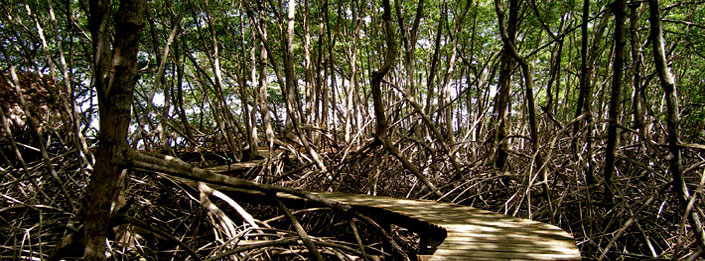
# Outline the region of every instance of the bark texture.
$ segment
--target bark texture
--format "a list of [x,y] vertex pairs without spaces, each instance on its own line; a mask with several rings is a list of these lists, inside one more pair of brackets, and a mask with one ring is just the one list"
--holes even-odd
[[608,132],[604,173],[604,193],[605,201],[609,202],[613,202],[614,192],[613,178],[615,165],[615,152],[618,141],[617,129],[618,123],[618,118],[620,110],[620,101],[624,62],[624,49],[625,45],[624,30],[626,2],[622,0],[617,0],[613,6],[613,11],[615,15],[615,32],[614,40],[615,40],[612,84],[610,94],[610,98],[608,116]]
[[124,167],[124,154],[128,148],[126,139],[131,116],[130,110],[136,78],[136,63],[139,39],[143,26],[143,20],[146,4],[145,0],[131,0],[121,1],[115,20],[115,32],[112,53],[110,47],[110,30],[108,24],[110,19],[113,2],[96,0],[90,2],[90,30],[92,35],[93,45],[95,87],[98,95],[100,123],[99,142],[96,155],[96,162],[86,194],[85,215],[85,237],[84,260],[104,260],[106,247],[105,241],[109,228],[109,220],[111,213],[111,204],[119,193],[118,181],[120,174]]
[[668,146],[669,152],[667,156],[669,163],[669,171],[671,175],[680,207],[684,211],[692,230],[695,232],[696,240],[700,246],[701,250],[705,250],[705,233],[703,230],[703,224],[701,223],[697,205],[694,210],[689,207],[690,194],[681,172],[681,154],[678,146],[679,140],[678,136],[679,128],[679,107],[675,80],[668,66],[668,61],[665,52],[665,46],[658,0],[650,0],[649,3],[650,14],[649,19],[651,26],[650,36],[652,43],[656,70],[660,80],[661,86],[665,93],[667,106],[666,117]]

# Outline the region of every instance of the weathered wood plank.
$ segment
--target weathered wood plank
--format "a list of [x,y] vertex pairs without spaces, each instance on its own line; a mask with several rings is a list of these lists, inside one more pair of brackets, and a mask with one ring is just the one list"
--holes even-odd
[[[446,237],[437,246],[434,254],[417,256],[421,260],[580,260],[581,256],[572,236],[560,228],[552,225],[521,218],[508,216],[488,211],[455,204],[423,200],[416,200],[341,193],[317,192],[304,192],[326,199],[349,205],[355,208],[365,208],[375,214],[377,218],[386,218],[378,215],[395,215],[389,223],[403,224],[417,227],[406,227],[418,233],[434,233],[430,230],[445,230]],[[296,200],[301,198],[282,193],[277,193],[278,197]]]
[[387,197],[377,197],[355,194],[312,192],[317,195],[328,199],[355,206],[361,206],[385,209],[441,227],[447,231],[447,236],[432,255],[424,256],[430,260],[467,259],[480,260],[484,259],[493,260],[529,259],[546,260],[580,260],[580,254],[572,236],[563,230],[555,226],[531,220],[508,216],[456,204],[419,200],[400,199]]

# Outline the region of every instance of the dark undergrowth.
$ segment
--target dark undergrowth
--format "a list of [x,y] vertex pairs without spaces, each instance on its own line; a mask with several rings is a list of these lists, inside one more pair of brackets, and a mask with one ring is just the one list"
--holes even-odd
[[[444,193],[443,200],[553,224],[573,234],[584,259],[689,259],[702,255],[674,195],[668,170],[666,145],[626,140],[618,149],[615,181],[617,185],[615,201],[604,201],[601,161],[603,150],[600,140],[596,140],[593,154],[588,157],[586,151],[571,152],[572,137],[565,134],[552,136],[541,149],[541,166],[535,154],[516,143],[505,171],[499,171],[486,164],[491,155],[490,146],[484,143],[467,143],[454,146],[452,156],[461,163],[460,176],[450,163],[449,154],[432,143],[420,143],[414,139],[400,138],[395,144],[409,160]],[[111,259],[128,260],[170,260],[218,258],[260,259],[274,260],[309,259],[308,251],[281,209],[274,204],[239,193],[222,190],[222,195],[211,194],[204,197],[203,191],[166,175],[129,169],[123,179],[123,189],[114,207],[113,229],[109,237]],[[81,161],[77,151],[65,146],[50,147],[50,165],[25,146],[22,153],[28,167],[9,163],[18,161],[4,137],[3,154],[7,160],[2,166],[0,218],[0,259],[47,259],[51,257],[80,258],[82,229],[81,202],[91,168]],[[316,144],[329,171],[322,172],[301,153],[302,149],[283,150],[257,167],[235,175],[253,181],[309,190],[350,192],[406,198],[439,200],[395,158],[374,143],[351,148],[330,144]],[[401,257],[372,223],[321,206],[287,203],[295,217],[318,245],[323,256],[332,260],[354,260],[366,255],[370,258],[395,259]],[[693,195],[697,195],[688,211],[702,212],[703,173],[705,164],[705,150],[696,146],[682,148],[684,177]],[[197,154],[191,149],[179,149],[178,156],[196,166],[206,167],[224,164],[225,154],[205,146]],[[396,227],[386,227],[402,251],[413,258],[419,248],[419,236],[405,229]],[[585,178],[591,168],[595,183],[589,185]],[[251,214],[255,224],[248,223],[243,214]],[[54,169],[58,176],[51,176],[48,166]],[[243,208],[239,212],[233,203]]]

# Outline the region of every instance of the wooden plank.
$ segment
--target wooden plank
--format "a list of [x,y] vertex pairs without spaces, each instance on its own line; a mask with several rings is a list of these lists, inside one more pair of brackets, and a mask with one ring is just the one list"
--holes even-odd
[[[581,260],[580,254],[573,237],[559,227],[531,220],[503,215],[485,210],[454,204],[423,200],[404,199],[353,194],[321,192],[305,192],[355,207],[373,214],[375,218],[389,218],[388,222],[403,226],[412,231],[429,236],[439,236],[434,231],[445,231],[445,238],[437,246],[434,254],[418,256],[420,260]],[[278,197],[295,201],[303,199],[283,193],[277,193]],[[250,167],[249,163],[243,163],[243,169]],[[223,170],[223,166],[213,170]],[[240,192],[249,193],[245,190]]]
[[580,254],[572,236],[560,228],[552,225],[526,219],[507,216],[484,210],[453,204],[419,200],[401,199],[353,194],[313,192],[317,195],[349,205],[381,208],[439,226],[447,231],[447,236],[432,255],[425,255],[421,259],[434,260],[448,260],[452,258],[480,260],[510,260],[514,259],[523,260],[529,259],[542,260],[580,260]]
[[469,251],[465,250],[443,249],[439,248],[433,255],[430,260],[446,260],[452,257],[473,260],[476,258],[483,258],[498,260],[579,260],[579,255],[577,258],[574,254],[568,253],[563,254],[547,253],[532,253],[506,252],[500,252],[476,250],[474,249]]

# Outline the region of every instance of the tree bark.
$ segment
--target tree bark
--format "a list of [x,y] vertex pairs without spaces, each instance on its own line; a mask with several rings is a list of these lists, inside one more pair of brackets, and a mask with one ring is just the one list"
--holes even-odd
[[390,5],[389,0],[383,0],[383,9],[384,9],[382,17],[384,25],[386,46],[387,48],[385,52],[383,65],[376,71],[372,72],[370,79],[371,90],[373,97],[373,103],[376,120],[376,130],[375,134],[377,139],[383,141],[387,139],[387,135],[388,123],[385,114],[385,110],[383,100],[382,101],[383,96],[380,85],[384,77],[391,69],[396,61],[396,42],[393,29],[392,27]]
[[[441,83],[441,90],[444,100],[439,100],[439,104],[441,104],[445,107],[444,118],[447,139],[451,148],[456,147],[456,140],[452,124],[453,123],[452,102],[450,88],[448,86],[455,71],[455,64],[457,60],[458,52],[457,53],[458,45],[458,37],[464,24],[465,17],[471,5],[470,1],[465,3],[465,7],[455,22],[455,27],[451,35],[449,31],[449,36],[451,39],[451,52],[448,64],[448,68],[446,72],[443,80]],[[444,19],[448,19],[448,15],[446,14]],[[446,13],[448,8],[443,8]],[[448,24],[447,20],[445,24]]]
[[504,44],[501,57],[501,66],[498,87],[498,96],[496,106],[495,104],[496,120],[497,124],[494,137],[494,150],[492,158],[492,162],[497,169],[503,170],[506,164],[509,148],[507,138],[508,135],[507,130],[509,127],[509,119],[510,113],[509,109],[510,103],[511,81],[512,71],[516,64],[511,55],[511,45],[513,45],[516,39],[516,28],[518,17],[518,0],[511,0],[510,5],[510,11],[508,25],[506,29],[507,39],[502,41]]
[[[404,23],[404,18],[401,11],[401,6],[398,2],[400,1],[395,2],[395,9],[397,16],[398,24],[402,42],[404,47],[405,87],[405,92],[416,100],[417,98],[415,80],[416,70],[415,66],[416,56],[415,52],[416,48],[416,44],[418,37],[418,30],[422,16],[423,18],[423,12],[425,1],[422,0],[417,3],[415,16],[410,30],[408,32]],[[414,134],[421,138],[421,129],[418,124],[414,124]]]
[[613,202],[613,198],[614,194],[613,189],[615,189],[612,179],[613,179],[615,164],[615,151],[618,141],[617,127],[618,123],[618,118],[620,111],[620,103],[622,80],[624,61],[624,48],[625,46],[624,29],[626,2],[623,0],[616,0],[612,6],[615,16],[615,32],[614,36],[615,44],[614,49],[615,53],[613,65],[613,74],[608,115],[609,118],[605,161],[604,178],[605,182],[604,187],[604,199],[608,202]]
[[649,0],[649,6],[650,36],[653,49],[653,53],[656,70],[660,80],[661,86],[665,93],[667,106],[666,111],[666,115],[668,147],[669,152],[666,158],[669,162],[669,171],[673,181],[674,190],[681,209],[687,217],[689,223],[696,236],[696,240],[700,246],[701,250],[705,249],[705,233],[703,230],[703,225],[700,220],[697,203],[695,209],[688,209],[688,202],[690,198],[690,194],[681,172],[680,151],[678,145],[679,140],[678,136],[679,130],[679,107],[675,80],[668,66],[668,62],[665,51],[662,26],[658,0]]
[[223,117],[222,121],[223,125],[221,129],[224,138],[232,155],[236,155],[242,152],[241,149],[240,143],[236,142],[236,139],[232,132],[237,127],[228,106],[223,91],[223,80],[220,60],[219,45],[215,26],[214,17],[212,17],[208,0],[204,1],[207,22],[211,39],[212,57],[211,68],[215,77],[214,88],[215,86],[216,103],[221,112]]
[[[537,166],[543,166],[543,161],[539,149],[539,140],[535,112],[535,107],[533,93],[533,67],[520,55],[513,42],[510,41],[510,38],[504,26],[504,13],[501,7],[500,0],[495,0],[495,5],[498,18],[498,24],[503,42],[505,43],[505,47],[513,59],[518,62],[522,70],[524,77],[525,99],[529,117],[529,123],[531,143],[532,149],[535,154],[535,161]],[[545,168],[541,168],[541,175],[543,179],[544,192],[548,201],[550,211],[553,212],[553,208],[551,203],[547,172],[546,172]],[[510,13],[518,12],[518,5],[512,1]]]
[[[443,27],[445,19],[442,17],[439,22],[436,31],[433,54],[431,60],[431,66],[429,71],[426,85],[427,89],[427,93],[425,106],[425,112],[427,115],[431,115],[432,109],[432,101],[434,93],[434,89],[433,84],[436,73],[438,69],[437,68],[439,57]],[[445,1],[440,4],[442,9],[445,4]],[[442,12],[441,16],[445,15],[445,12]]]
[[640,135],[639,140],[646,138],[646,132],[644,128],[644,106],[642,98],[641,72],[642,58],[642,50],[640,40],[638,33],[638,20],[640,15],[639,8],[641,6],[641,2],[630,4],[630,24],[632,69],[632,82],[633,88],[632,97],[632,111],[634,122],[634,128],[638,130]]
[[[592,64],[588,64],[588,40],[589,36],[588,29],[590,1],[588,0],[584,0],[583,5],[583,14],[581,28],[581,56],[580,87],[575,117],[578,117],[584,113],[588,115],[585,123],[589,125],[591,120],[590,105],[588,101],[591,95],[590,74],[592,70]],[[591,185],[595,183],[591,163],[588,157],[588,169],[585,174],[585,177],[587,185]],[[590,138],[592,128],[588,125],[587,144],[588,156],[592,152],[592,144]],[[571,146],[574,155],[578,155],[577,150],[577,144],[574,138]],[[575,124],[573,130],[573,135],[575,136],[580,128],[580,124]]]
[[[267,59],[268,61],[268,53],[264,43],[267,41],[267,34],[266,27],[260,27],[262,30],[260,40],[260,60],[258,66],[258,70],[259,78],[258,76],[259,106],[260,114],[262,118],[268,144],[268,148],[272,149],[274,142],[274,134],[271,123],[271,117],[267,103],[268,91],[267,93],[268,86],[266,64]],[[259,20],[263,24],[265,17],[264,10],[260,10],[257,14]]]
[[89,184],[86,190],[84,260],[105,260],[106,238],[109,228],[109,221],[111,213],[111,204],[119,193],[118,181],[120,174],[124,167],[124,155],[128,148],[126,138],[131,116],[130,108],[136,79],[136,63],[139,40],[143,25],[143,21],[146,4],[144,0],[122,0],[115,16],[115,31],[112,54],[110,48],[110,31],[108,25],[112,11],[112,1],[91,0],[90,5],[89,25],[93,41],[94,69],[94,82],[98,95],[100,123],[99,142],[96,154],[96,165]]

